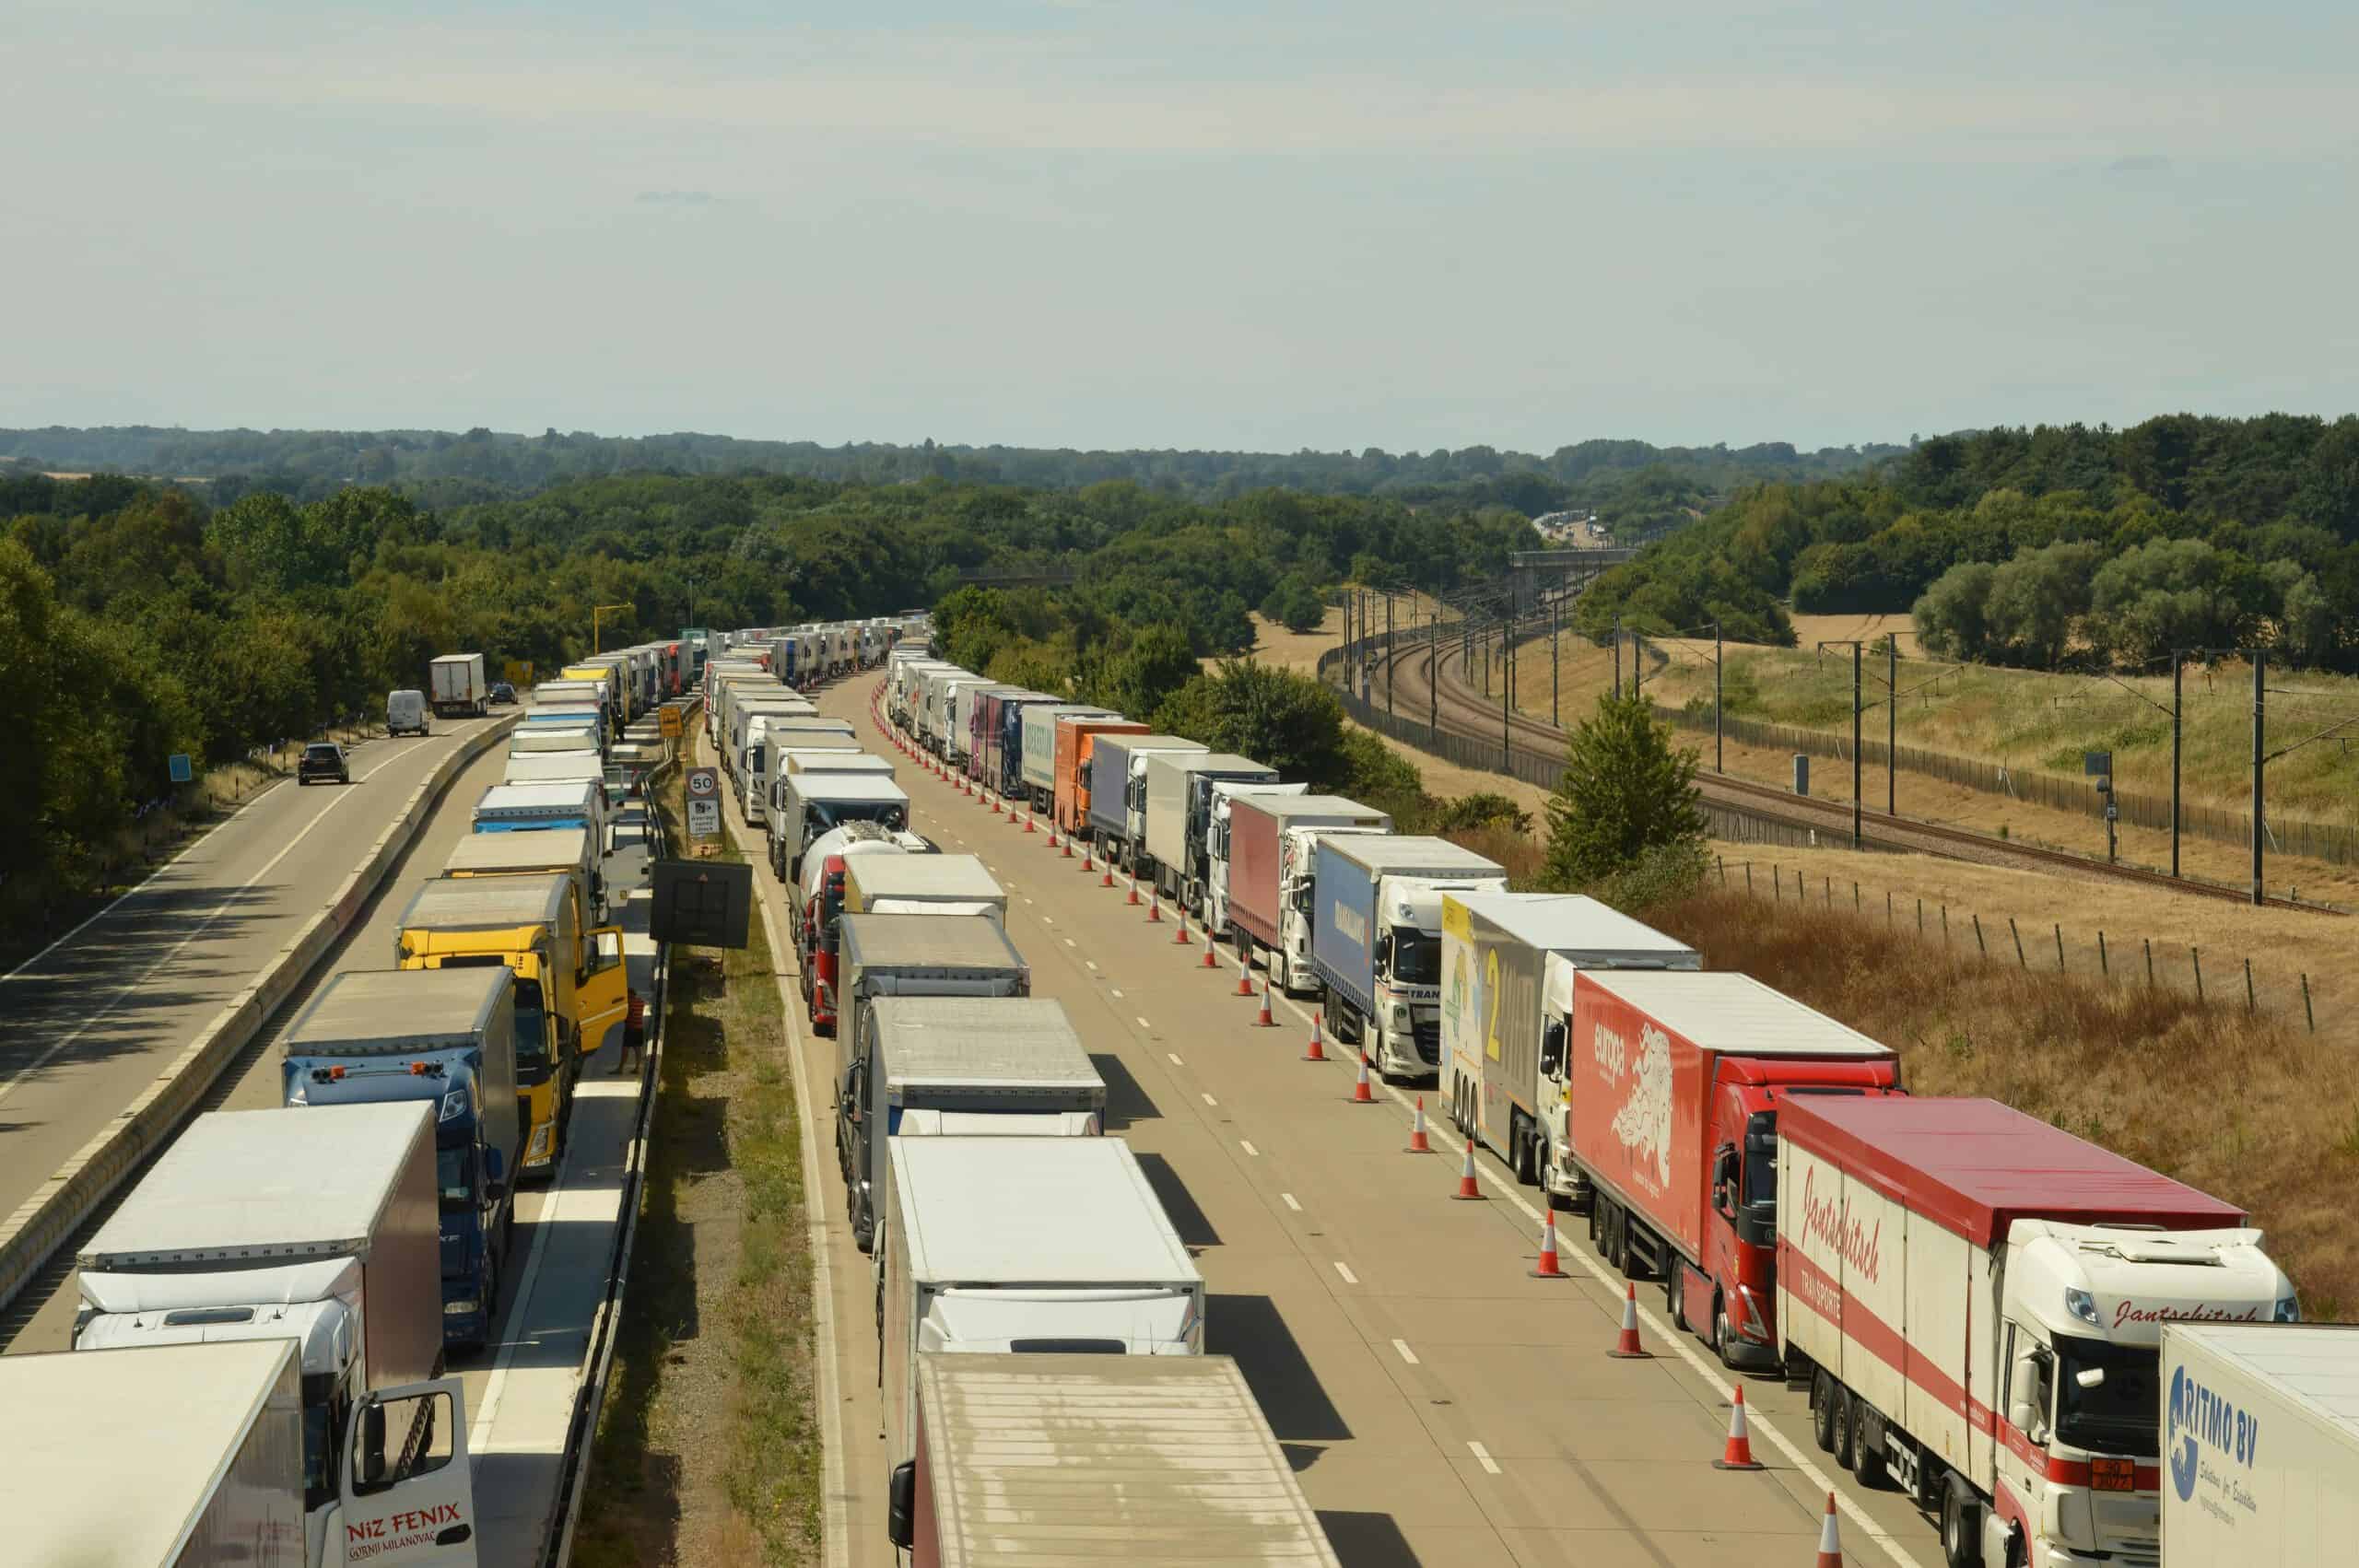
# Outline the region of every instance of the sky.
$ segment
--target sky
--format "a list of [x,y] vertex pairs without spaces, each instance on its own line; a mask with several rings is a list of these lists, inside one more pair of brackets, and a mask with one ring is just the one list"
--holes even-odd
[[815,4],[712,0],[642,8],[604,0],[12,0],[1,10],[0,424],[717,432],[754,438],[1101,447],[1548,450],[1587,438],[1841,445],[1995,424],[2359,408],[2359,326],[2346,281],[2359,244],[2359,7],[2309,0],[2227,7],[2186,0],[1602,4],[1533,0]]

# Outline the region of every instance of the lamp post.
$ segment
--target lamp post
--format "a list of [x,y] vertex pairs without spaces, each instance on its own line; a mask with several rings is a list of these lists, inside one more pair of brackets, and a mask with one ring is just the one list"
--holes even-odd
[[602,617],[604,613],[610,611],[626,611],[634,608],[630,603],[611,603],[593,606],[593,655],[602,651]]

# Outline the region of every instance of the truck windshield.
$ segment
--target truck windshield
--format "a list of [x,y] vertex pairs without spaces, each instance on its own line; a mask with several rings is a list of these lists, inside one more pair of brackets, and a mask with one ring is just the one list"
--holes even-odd
[[437,1148],[437,1179],[440,1212],[466,1212],[474,1206],[472,1149],[463,1146]]
[[1438,985],[1440,967],[1440,942],[1438,936],[1412,928],[1395,928],[1392,950],[1391,978],[1403,985]]
[[893,832],[906,827],[905,809],[899,802],[812,802],[806,803],[806,842],[837,826],[854,821],[878,822]]
[[547,1018],[540,983],[519,977],[513,983],[516,1070],[519,1082],[536,1084],[546,1080],[550,1068]]
[[[2059,1361],[2056,1434],[2059,1441],[2090,1452],[2146,1457],[2159,1452],[2159,1355],[2157,1347],[2124,1345],[2082,1337],[2058,1335],[2054,1340]],[[2078,1375],[2101,1369],[2104,1379],[2095,1387],[2083,1387]]]

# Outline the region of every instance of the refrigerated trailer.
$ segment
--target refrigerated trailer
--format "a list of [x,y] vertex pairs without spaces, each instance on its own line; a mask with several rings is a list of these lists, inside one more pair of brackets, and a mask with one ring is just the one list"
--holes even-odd
[[1892,1480],[1941,1518],[1945,1557],[1955,1564],[2154,1563],[2160,1558],[2164,1425],[2159,1352],[2165,1324],[2180,1321],[2268,1323],[2294,1316],[2294,1293],[2239,1209],[1989,1099],[1792,1096],[1778,1117],[1775,1201],[1779,1325],[1788,1381],[1808,1386],[1817,1443],[1871,1485]]
[[1160,892],[1201,915],[1201,856],[1203,816],[1209,814],[1210,785],[1216,781],[1282,786],[1275,769],[1234,753],[1175,752],[1149,753],[1133,790],[1140,802],[1140,842],[1145,864]]
[[1386,1077],[1439,1073],[1441,900],[1446,892],[1500,892],[1507,886],[1504,869],[1486,858],[1440,837],[1362,834],[1320,836],[1312,847],[1314,912],[1310,958],[1313,969],[1329,989],[1328,1021],[1342,1043],[1371,1046],[1370,1061]]
[[1273,984],[1293,995],[1314,995],[1320,986],[1309,960],[1313,909],[1311,847],[1323,832],[1391,833],[1390,815],[1337,795],[1279,796],[1254,791],[1228,796],[1226,820],[1214,825],[1212,907],[1207,916],[1215,930],[1226,929],[1242,952],[1250,942],[1252,956],[1262,959]]
[[2304,1568],[2347,1559],[2359,1540],[2359,1326],[2170,1322],[2162,1330],[2159,1374],[2163,1412],[2161,1539],[2165,1568]]

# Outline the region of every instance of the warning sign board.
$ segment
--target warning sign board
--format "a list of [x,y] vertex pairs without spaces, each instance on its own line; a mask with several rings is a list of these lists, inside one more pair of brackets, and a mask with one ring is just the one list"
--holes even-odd
[[682,709],[675,705],[666,705],[659,709],[659,726],[661,735],[666,739],[678,739],[683,733]]
[[688,769],[686,779],[688,834],[693,837],[717,837],[721,831],[719,791],[719,770],[709,766]]

